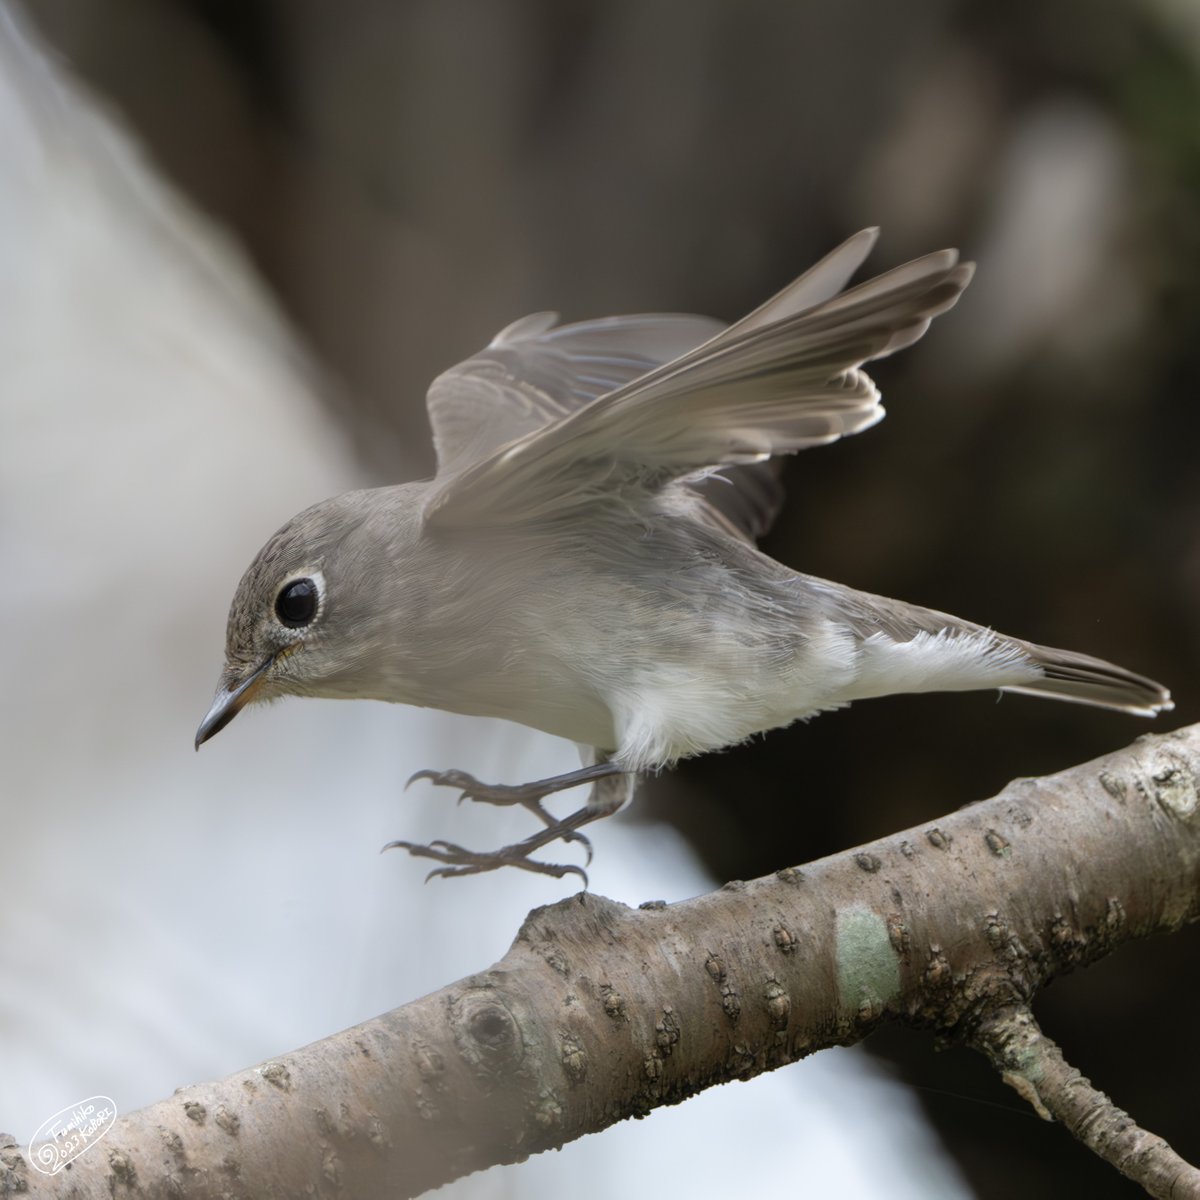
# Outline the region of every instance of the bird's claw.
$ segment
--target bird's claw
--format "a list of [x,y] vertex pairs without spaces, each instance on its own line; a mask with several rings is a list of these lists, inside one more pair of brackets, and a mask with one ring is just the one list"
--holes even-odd
[[492,853],[474,852],[441,838],[424,845],[398,840],[387,843],[382,849],[405,849],[413,856],[431,858],[447,865],[430,870],[426,877],[426,882],[436,877],[450,877],[483,873],[509,866],[536,873],[562,878],[569,874],[577,874],[581,879],[586,890],[589,877],[584,869],[575,865],[546,863],[531,859],[527,856],[535,847],[519,843]]
[[428,780],[438,787],[451,787],[461,789],[460,801],[467,798],[480,802],[501,806],[538,804],[548,792],[531,785],[495,785],[483,783],[465,771],[453,769],[442,771],[425,769],[415,772],[405,784],[405,791],[415,781],[423,779]]
[[616,810],[619,804],[586,805],[563,819],[558,819],[545,808],[542,802],[548,795],[626,773],[609,759],[575,771],[522,785],[487,785],[461,770],[420,770],[409,779],[405,787],[422,778],[438,786],[448,786],[461,790],[460,798],[503,806],[521,806],[538,817],[545,827],[528,838],[491,853],[475,852],[441,839],[423,845],[401,840],[390,842],[384,849],[401,848],[418,857],[431,858],[443,864],[430,872],[427,878],[477,874],[507,866],[559,878],[572,874],[580,876],[586,890],[589,876],[583,867],[542,862],[529,856],[555,841],[578,842],[586,849],[587,865],[592,862],[593,850],[590,839],[578,831],[579,827]]
[[415,772],[409,777],[404,786],[405,792],[416,781],[426,779],[431,781],[437,786],[458,786],[467,787],[478,782],[471,776],[464,772],[454,770],[442,771],[423,769]]
[[[442,771],[423,769],[410,776],[404,786],[406,791],[417,780],[429,780],[434,786],[460,788],[457,804],[469,799],[473,801],[507,807],[517,805],[524,807],[539,817],[548,828],[554,829],[560,825],[557,819],[540,803],[550,791],[531,785],[492,785],[483,783],[467,772],[455,769]],[[586,849],[588,865],[592,862],[593,848],[590,839],[578,831],[568,828],[557,828],[557,838],[568,843],[578,843]]]

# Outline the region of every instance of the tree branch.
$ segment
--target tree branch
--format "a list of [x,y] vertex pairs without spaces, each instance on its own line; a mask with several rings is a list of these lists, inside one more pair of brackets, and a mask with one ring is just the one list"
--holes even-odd
[[0,1152],[0,1194],[25,1188],[29,1196],[94,1197],[413,1195],[494,1163],[515,1161],[720,1083],[770,1070],[826,1046],[855,1042],[889,1019],[968,1039],[991,1054],[1012,1081],[1129,1174],[1175,1197],[1195,1195],[1194,1174],[1157,1139],[1111,1138],[1065,1097],[1079,1090],[1079,1077],[1033,1070],[1027,1050],[1048,1045],[1028,1022],[1020,1040],[1012,1021],[1046,980],[1103,956],[1125,941],[1175,929],[1200,915],[1200,725],[1140,740],[1123,751],[1044,779],[1015,781],[995,798],[858,849],[678,904],[629,908],[585,894],[530,913],[507,955],[493,967],[348,1031],[217,1083],[187,1088],[165,1101],[119,1119],[112,1132],[54,1179],[31,1170],[15,1146]]
[[1150,1195],[1166,1200],[1200,1196],[1200,1172],[1177,1155],[1164,1140],[1141,1129],[1130,1117],[1065,1061],[1059,1047],[1042,1032],[1031,1012],[1020,1005],[988,1014],[970,1040],[987,1054],[1007,1082],[1047,1120],[1060,1120],[1086,1146],[1144,1188]]

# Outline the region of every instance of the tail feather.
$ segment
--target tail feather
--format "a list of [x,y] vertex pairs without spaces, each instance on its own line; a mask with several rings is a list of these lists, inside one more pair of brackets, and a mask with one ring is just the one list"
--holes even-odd
[[1126,712],[1135,715],[1151,717],[1174,708],[1169,691],[1157,682],[1100,659],[1075,652],[1029,644],[1024,644],[1035,666],[1043,672],[1043,678],[1016,686],[1004,686],[1004,691],[1058,699]]

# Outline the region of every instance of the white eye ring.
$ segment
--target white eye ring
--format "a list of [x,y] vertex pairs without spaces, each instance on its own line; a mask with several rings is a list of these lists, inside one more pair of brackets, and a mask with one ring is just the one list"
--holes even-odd
[[310,626],[318,619],[324,606],[325,594],[325,580],[321,571],[298,572],[281,583],[274,604],[274,614],[279,623],[289,630],[300,631]]

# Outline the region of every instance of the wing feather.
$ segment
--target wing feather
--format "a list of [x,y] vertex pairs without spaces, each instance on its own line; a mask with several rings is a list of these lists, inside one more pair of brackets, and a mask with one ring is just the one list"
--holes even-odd
[[924,333],[933,317],[952,307],[971,277],[972,264],[959,264],[955,250],[937,251],[804,309],[796,306],[841,284],[873,243],[873,231],[864,231],[745,319],[708,337],[704,342],[458,470],[439,477],[425,509],[427,520],[451,524],[534,519],[557,514],[630,486],[650,489],[718,466],[753,463],[861,431],[883,418],[878,391],[860,366],[910,345]]
[[560,420],[580,408],[675,359],[718,334],[724,325],[710,318],[681,315],[637,315],[609,318],[556,327],[557,313],[535,313],[507,326],[482,351],[440,375],[429,388],[427,403],[441,476],[450,476],[524,436]]

